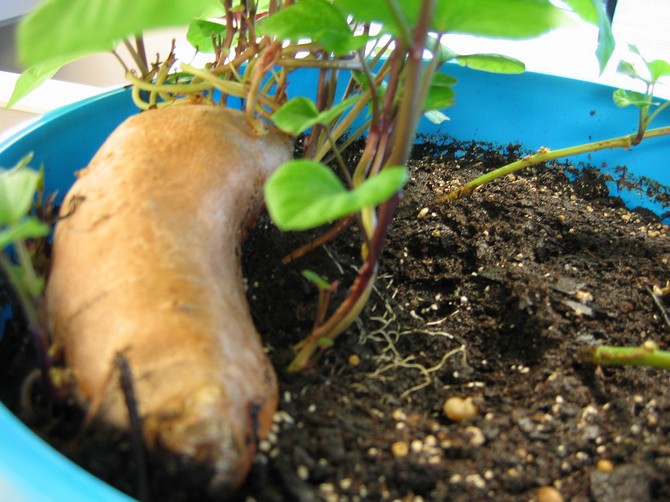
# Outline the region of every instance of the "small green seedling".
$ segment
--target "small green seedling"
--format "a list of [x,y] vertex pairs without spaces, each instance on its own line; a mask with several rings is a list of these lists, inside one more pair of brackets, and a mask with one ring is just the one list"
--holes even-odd
[[[337,281],[330,283],[325,279],[315,272],[307,269],[302,272],[303,277],[314,284],[317,288],[319,293],[314,321],[314,325],[317,326],[323,322],[326,316],[328,307],[332,296],[339,285],[339,281]],[[331,343],[328,347],[333,345]]]
[[28,165],[32,159],[32,155],[28,155],[11,169],[0,169],[0,272],[11,290],[26,320],[28,329],[36,343],[38,355],[42,369],[42,379],[47,395],[54,396],[54,388],[50,379],[48,350],[49,344],[45,330],[40,307],[44,285],[44,279],[35,269],[33,256],[28,244],[49,235],[50,227],[34,215],[33,208],[37,193],[41,190],[43,179],[43,172],[30,169]]
[[618,71],[644,83],[646,91],[642,92],[620,89],[614,92],[613,98],[616,105],[622,107],[634,106],[638,108],[639,115],[637,132],[632,144],[637,146],[647,135],[649,126],[658,115],[669,106],[670,102],[660,103],[654,100],[654,91],[659,79],[670,76],[670,63],[659,59],[648,61],[643,58],[636,46],[630,44],[628,49],[639,58],[642,68],[635,64],[622,60],[618,66]]
[[463,186],[439,198],[439,202],[457,199],[471,192],[481,186],[502,177],[528,167],[549,161],[580,154],[593,152],[601,150],[619,148],[628,149],[639,144],[643,140],[663,136],[670,134],[670,126],[666,126],[650,129],[650,125],[658,115],[670,106],[670,100],[662,103],[654,99],[654,91],[659,79],[670,76],[670,63],[663,60],[646,61],[635,46],[631,45],[629,50],[639,57],[640,63],[636,64],[625,61],[621,61],[618,66],[618,71],[644,83],[646,91],[642,92],[623,89],[617,89],[613,94],[614,104],[620,108],[634,106],[638,108],[638,119],[637,128],[634,133],[618,137],[552,150],[546,147],[542,147],[535,153],[485,174],[467,183]]
[[[9,280],[23,303],[29,304],[42,293],[43,285],[43,279],[36,275],[26,243],[27,240],[47,236],[50,227],[31,214],[36,192],[42,184],[42,173],[31,169],[27,165],[33,156],[28,156],[11,169],[0,169],[0,250],[5,251],[0,257],[0,265],[4,274]],[[10,247],[16,257],[18,264],[14,265],[8,255]]]

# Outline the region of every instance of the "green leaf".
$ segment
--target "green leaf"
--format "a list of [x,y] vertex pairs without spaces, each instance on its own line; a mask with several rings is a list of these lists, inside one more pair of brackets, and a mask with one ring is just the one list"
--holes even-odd
[[288,134],[297,135],[301,133],[316,124],[328,125],[355,102],[361,97],[356,95],[342,101],[331,108],[320,113],[314,103],[309,99],[305,97],[298,97],[291,100],[286,103],[275,112],[272,117],[276,126]]
[[198,51],[202,53],[213,53],[215,49],[213,39],[217,37],[225,37],[226,26],[220,23],[209,21],[205,19],[195,19],[190,24],[186,36],[189,43]]
[[36,65],[23,72],[16,81],[14,88],[6,107],[10,108],[23,98],[39,87],[42,84],[53,76],[62,65],[59,62],[54,64],[44,64]]
[[596,54],[599,64],[601,74],[602,74],[614,51],[615,47],[615,41],[608,18],[604,18],[606,19],[600,27],[597,50],[596,48]]
[[323,125],[327,125],[331,123],[335,120],[344,112],[362,97],[359,95],[353,95],[348,98],[343,100],[330,108],[320,113],[319,114],[315,123],[318,123]]
[[641,78],[637,70],[633,64],[623,60],[621,60],[617,67],[617,72],[630,77],[635,78]]
[[[226,10],[221,1],[212,1],[210,5],[200,12],[198,19],[202,19],[221,18],[225,16]],[[263,12],[261,9],[263,4],[267,4],[268,4],[268,0],[264,2],[258,2],[257,5],[259,12]],[[265,9],[267,12],[267,5],[266,5]]]
[[17,80],[11,96],[7,104],[7,108],[11,108],[21,99],[29,94],[50,78],[64,65],[85,56],[94,53],[92,52],[74,54],[61,58],[57,58],[41,63],[34,65],[22,73]]
[[270,5],[270,0],[258,0],[256,3],[256,9],[257,13],[265,13],[269,11]]
[[331,284],[329,283],[318,274],[312,270],[306,269],[302,271],[302,275],[308,280],[314,284],[315,284],[318,289],[323,290],[331,290]]
[[320,337],[318,340],[317,344],[319,348],[324,349],[328,349],[333,347],[335,343],[333,339],[325,337]]
[[15,242],[31,238],[41,237],[48,235],[50,228],[48,225],[37,219],[32,217],[24,219],[20,222],[12,225],[0,231],[0,249],[3,249]]
[[460,33],[491,37],[511,39],[522,39],[536,37],[570,21],[568,14],[552,4],[551,0],[438,0],[432,27],[435,31],[449,33]]
[[31,169],[20,166],[10,170],[0,170],[0,225],[10,225],[17,222],[28,213],[34,200],[35,192],[41,179],[41,174]]
[[[379,24],[382,33],[390,33],[398,36],[402,31],[388,4],[388,0],[334,0],[334,5],[341,9],[344,13],[352,16],[357,22],[366,23],[374,22]],[[416,0],[395,0],[402,13],[407,21],[411,26],[415,25],[418,17],[420,2]]]
[[[480,36],[510,39],[519,39],[534,38],[562,25],[575,23],[569,13],[556,6],[549,0],[438,0],[431,24],[431,29],[436,32],[445,33],[460,33]],[[335,5],[361,22],[376,22],[382,24],[382,31],[398,36],[403,31],[388,6],[388,0],[335,0]],[[601,31],[601,41],[599,45],[601,68],[609,57],[614,45],[608,18],[599,0],[572,0],[573,8],[579,15],[599,26]],[[417,23],[420,5],[419,0],[395,0],[407,23],[413,28]]]
[[601,0],[564,0],[572,9],[579,16],[585,21],[591,23],[599,28],[599,32],[598,45],[596,50],[596,54],[599,64],[601,74],[603,72],[615,48],[615,42],[611,28],[611,23],[607,15],[604,2]]
[[616,106],[621,107],[633,106],[642,107],[652,105],[651,96],[638,92],[629,90],[619,89],[613,92],[613,99]]
[[520,60],[507,56],[495,54],[474,54],[470,55],[461,55],[454,58],[459,65],[486,72],[505,74],[516,74],[525,72],[525,64]]
[[433,74],[433,78],[424,103],[424,111],[440,110],[454,105],[455,92],[452,87],[457,83],[456,79],[443,73],[438,73]]
[[27,67],[48,63],[52,61],[101,50],[111,50],[124,38],[154,28],[185,25],[216,5],[218,0],[125,0],[46,0],[22,20],[17,31],[18,54],[20,63]]
[[318,117],[318,110],[313,101],[305,97],[297,97],[289,101],[280,107],[272,116],[274,124],[279,128],[285,132],[293,135],[297,135],[313,125],[316,117]]
[[603,4],[602,0],[564,0],[572,9],[578,15],[583,19],[591,24],[598,25],[599,21],[599,11],[598,6]]
[[[370,90],[370,82],[367,76],[364,71],[352,70],[352,76],[356,84],[360,86],[363,91],[367,91]],[[383,82],[376,84],[377,94],[380,99],[383,98],[388,87],[387,81],[381,81]],[[377,75],[372,72],[372,78],[374,79]]]
[[670,75],[670,65],[666,60],[657,60],[659,59],[648,62],[647,64],[651,77],[652,84],[654,83],[660,78]]
[[345,16],[327,0],[302,0],[270,16],[262,19],[257,26],[260,34],[273,36],[281,40],[297,42],[302,39],[309,39],[321,45],[324,49],[337,55],[342,55],[363,47],[367,41],[367,37],[359,36],[354,36]]
[[[459,55],[451,49],[444,45],[445,44],[440,43],[435,52],[434,55],[438,62],[438,65],[441,65],[448,61],[452,60]],[[431,51],[435,49],[437,38],[434,34],[429,33],[426,48]]]
[[665,60],[655,59],[657,60],[648,61],[643,57],[638,48],[634,45],[631,44],[627,46],[631,52],[639,57],[647,71],[649,75],[648,78],[640,74],[635,64],[622,60],[618,63],[617,72],[618,72],[633,78],[639,79],[648,84],[654,84],[661,78],[670,76],[670,64]]
[[265,186],[265,200],[270,215],[277,226],[283,230],[304,230],[316,227],[361,210],[365,207],[377,205],[391,197],[403,187],[407,179],[407,170],[403,167],[389,167],[352,190],[347,190],[331,169],[324,165],[314,161],[302,159],[287,162],[269,178]]
[[446,121],[450,120],[450,118],[439,110],[427,110],[424,114],[427,120],[434,124],[438,125]]

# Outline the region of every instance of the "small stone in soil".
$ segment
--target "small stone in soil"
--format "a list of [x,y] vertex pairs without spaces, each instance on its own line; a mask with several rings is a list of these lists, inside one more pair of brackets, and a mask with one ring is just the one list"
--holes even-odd
[[550,486],[544,486],[536,489],[536,502],[563,502],[564,499],[560,492],[555,488]]
[[451,420],[455,422],[459,422],[476,417],[479,413],[477,406],[473,403],[472,398],[450,397],[445,402],[443,406],[443,410],[446,416]]
[[406,457],[409,453],[409,446],[407,442],[403,441],[396,441],[391,446],[391,452],[395,458],[402,458]]

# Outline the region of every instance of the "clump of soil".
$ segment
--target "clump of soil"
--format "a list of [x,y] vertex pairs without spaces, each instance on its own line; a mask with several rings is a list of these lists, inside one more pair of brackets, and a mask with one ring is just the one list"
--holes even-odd
[[[650,339],[664,346],[668,340],[667,304],[653,296],[652,288],[670,279],[670,229],[646,211],[629,211],[618,198],[610,197],[604,178],[592,170],[578,171],[565,164],[539,168],[495,182],[456,202],[436,204],[436,199],[445,192],[519,154],[515,146],[502,153],[491,148],[457,144],[437,146],[427,144],[416,147],[410,181],[384,253],[376,289],[361,319],[307,373],[289,374],[284,371],[293,354],[291,347],[310,331],[317,292],[300,272],[313,269],[330,281],[342,280],[341,295],[354,276],[360,247],[354,228],[330,244],[284,266],[280,259],[310,238],[303,234],[282,234],[264,219],[246,240],[244,266],[252,312],[279,374],[282,400],[272,436],[261,444],[256,464],[237,499],[265,501],[368,500],[531,500],[539,487],[552,486],[568,501],[667,500],[670,496],[670,374],[662,370],[633,367],[596,367],[583,361],[582,350],[595,344],[638,346]],[[118,438],[122,452],[80,439],[81,448],[65,453],[133,496],[138,496],[138,481],[127,439]],[[146,477],[159,500],[193,500],[201,496],[192,487],[179,489],[152,463]],[[469,399],[477,410],[476,416],[460,422],[449,420],[442,409],[446,399],[456,396]],[[62,432],[40,431],[53,442],[62,444],[74,435],[50,421],[49,426]]]

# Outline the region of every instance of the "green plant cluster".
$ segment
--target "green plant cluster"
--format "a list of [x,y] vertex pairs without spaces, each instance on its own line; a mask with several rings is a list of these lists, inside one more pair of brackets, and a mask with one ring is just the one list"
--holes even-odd
[[41,306],[42,293],[44,288],[44,277],[36,265],[40,260],[41,254],[39,245],[50,232],[50,227],[35,208],[43,208],[44,200],[40,197],[44,173],[28,168],[33,155],[28,155],[11,169],[0,169],[0,275],[9,286],[18,305],[26,321],[28,330],[33,337],[37,348],[38,356],[42,362],[42,378],[46,389],[52,388],[47,355],[48,344]]
[[[26,245],[27,240],[43,237],[49,233],[50,227],[39,218],[32,214],[36,193],[41,185],[43,177],[42,173],[29,168],[28,164],[33,156],[28,156],[11,169],[0,169],[0,250],[5,252],[0,255],[0,266],[4,274],[15,287],[21,298],[30,299],[38,297],[41,293],[43,288],[43,280],[34,271],[31,258]],[[14,265],[8,258],[8,251],[11,246],[19,265]]]
[[[87,55],[124,46],[131,56],[132,64],[124,64],[137,106],[144,109],[188,102],[205,102],[226,106],[230,97],[242,98],[248,120],[261,135],[269,122],[292,136],[304,135],[303,155],[281,167],[265,184],[265,201],[276,226],[289,232],[335,223],[320,242],[333,238],[346,226],[356,221],[361,234],[361,266],[345,300],[330,310],[330,285],[312,271],[305,274],[319,289],[319,315],[312,332],[296,347],[297,355],[289,369],[304,370],[358,316],[372,290],[384,242],[407,177],[406,164],[421,114],[436,122],[447,119],[444,110],[455,104],[455,79],[440,69],[449,62],[484,71],[518,73],[526,69],[521,61],[499,54],[459,54],[444,44],[444,35],[455,33],[506,39],[530,39],[574,21],[591,23],[600,29],[596,56],[602,72],[614,49],[614,38],[601,0],[565,0],[560,8],[549,0],[170,0],[46,0],[19,25],[19,59],[27,68],[17,83],[10,103],[15,103],[50,77],[63,65]],[[661,61],[643,62],[648,75],[643,77],[634,64],[622,63],[621,70],[647,83],[647,93],[619,92],[614,97],[619,106],[634,105],[641,110],[637,134],[616,139],[622,147],[658,133],[646,128],[665,106],[654,103],[653,90],[658,79],[670,74],[670,65]],[[165,58],[149,63],[141,34],[151,29],[188,25],[187,39],[199,52],[211,55],[211,62],[199,69],[182,62],[177,68],[173,47]],[[289,75],[298,68],[319,72],[316,96],[288,99]],[[363,153],[355,166],[345,165],[342,153],[356,138],[364,138]],[[483,182],[548,158],[548,150],[489,176]],[[614,146],[615,142],[587,145],[590,150]],[[565,149],[557,152],[565,156],[578,151]]]

